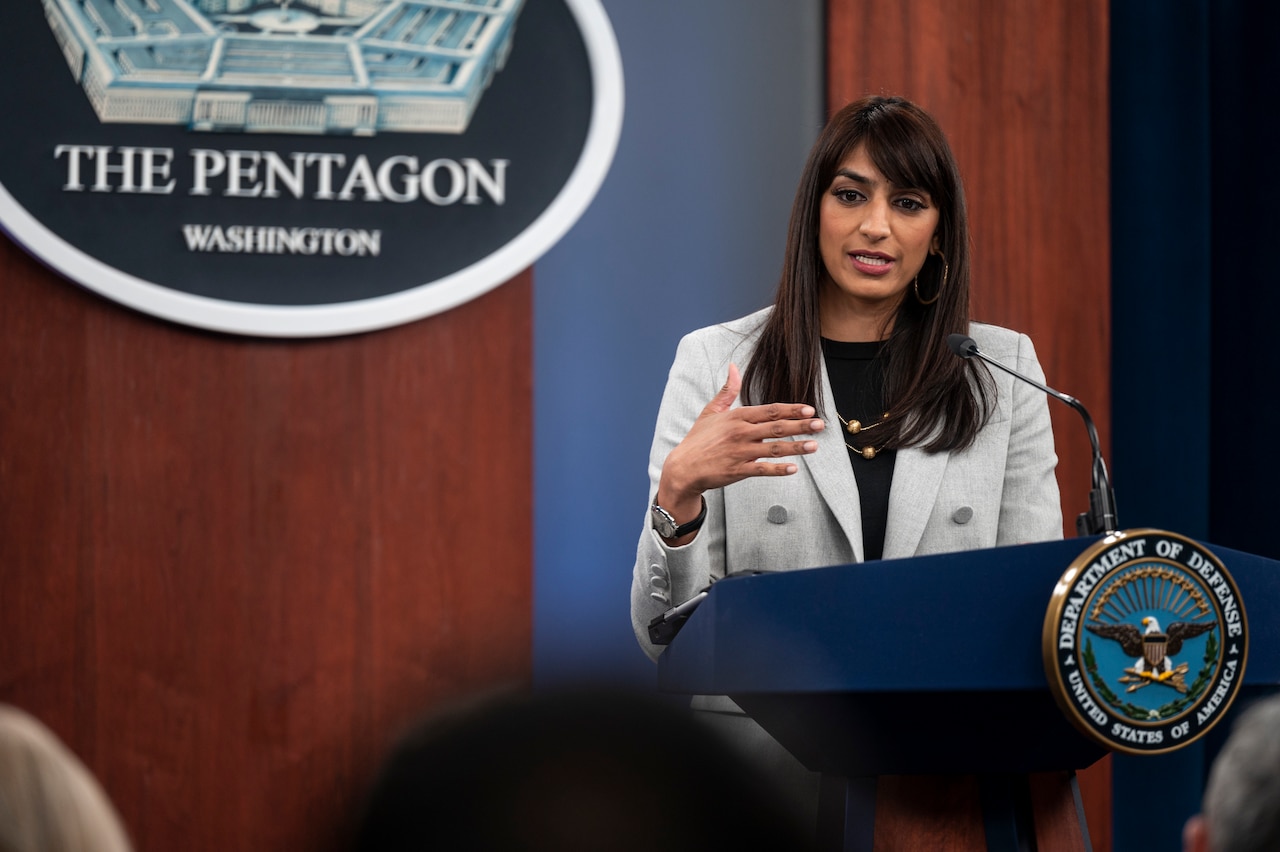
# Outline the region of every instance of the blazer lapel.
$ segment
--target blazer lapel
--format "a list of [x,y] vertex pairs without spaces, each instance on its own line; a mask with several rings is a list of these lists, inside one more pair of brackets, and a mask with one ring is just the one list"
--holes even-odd
[[834,411],[832,393],[824,362],[822,369],[822,385],[825,410],[818,413],[827,426],[814,437],[819,446],[817,452],[802,457],[819,491],[849,542],[856,561],[864,561],[859,495],[839,420]]
[[937,499],[944,472],[950,456],[947,452],[929,454],[915,447],[898,450],[890,492],[887,524],[883,554],[885,559],[910,557],[915,555]]

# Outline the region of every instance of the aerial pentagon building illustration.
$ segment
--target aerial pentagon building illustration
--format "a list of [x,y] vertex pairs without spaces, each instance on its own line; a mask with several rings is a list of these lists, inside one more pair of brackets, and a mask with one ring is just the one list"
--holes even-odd
[[509,56],[521,0],[201,0],[42,0],[45,13],[62,53],[102,122],[176,124],[203,131],[374,135],[381,131],[459,133],[465,131],[485,89]]

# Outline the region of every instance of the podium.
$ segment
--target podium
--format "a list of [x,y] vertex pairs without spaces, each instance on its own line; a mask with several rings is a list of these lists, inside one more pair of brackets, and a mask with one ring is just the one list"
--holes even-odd
[[[1073,727],[1051,697],[1041,658],[1041,633],[1053,588],[1073,559],[1098,538],[1078,539],[878,562],[727,578],[717,583],[659,659],[659,687],[668,692],[729,695],[808,768],[823,774],[818,836],[822,848],[850,850],[908,848],[937,844],[948,849],[1089,849],[1074,773],[1101,758],[1107,751]],[[1242,698],[1280,682],[1280,562],[1209,545],[1237,581],[1252,633]]]

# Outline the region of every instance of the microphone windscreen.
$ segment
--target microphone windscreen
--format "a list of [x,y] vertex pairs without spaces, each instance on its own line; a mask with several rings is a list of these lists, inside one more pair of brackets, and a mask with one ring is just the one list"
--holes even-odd
[[967,358],[977,353],[977,347],[972,338],[966,335],[957,333],[953,333],[948,336],[947,341],[949,346],[953,353],[961,357]]

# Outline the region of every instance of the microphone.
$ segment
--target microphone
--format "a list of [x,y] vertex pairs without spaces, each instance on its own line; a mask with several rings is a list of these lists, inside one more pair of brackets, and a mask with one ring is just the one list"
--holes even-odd
[[967,358],[976,357],[987,363],[1061,401],[1078,411],[1084,420],[1092,448],[1092,487],[1089,497],[1089,510],[1078,515],[1076,521],[1077,536],[1104,534],[1116,530],[1118,526],[1115,504],[1115,497],[1101,452],[1096,427],[1086,408],[1075,398],[1052,389],[1014,370],[981,352],[973,339],[966,335],[955,333],[948,336],[947,341],[950,348],[958,357]]

